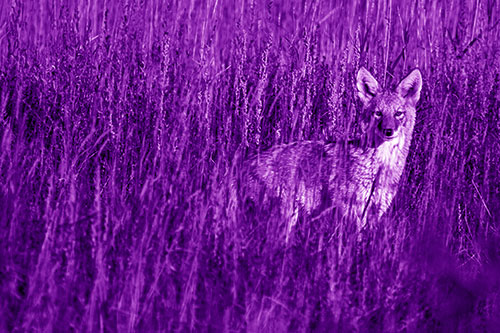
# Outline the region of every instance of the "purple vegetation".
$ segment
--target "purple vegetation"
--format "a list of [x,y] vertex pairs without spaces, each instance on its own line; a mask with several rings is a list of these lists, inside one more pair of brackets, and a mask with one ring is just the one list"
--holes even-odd
[[[78,1],[10,1],[0,2],[0,286],[0,331],[481,331],[494,331],[500,326],[500,43],[500,3],[493,1],[324,1]],[[354,223],[329,216],[300,215],[288,243],[283,237],[284,220],[274,202],[257,202],[252,205],[232,205],[230,189],[238,155],[246,157],[279,144],[307,140],[325,141],[355,137],[362,131],[355,76],[361,65],[369,69],[383,86],[391,87],[417,66],[422,71],[423,83],[410,150],[398,190],[389,210],[380,220],[359,234]]]

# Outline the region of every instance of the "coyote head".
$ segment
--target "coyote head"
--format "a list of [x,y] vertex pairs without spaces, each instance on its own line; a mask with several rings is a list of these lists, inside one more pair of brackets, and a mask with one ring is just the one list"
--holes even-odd
[[366,134],[376,145],[399,138],[407,132],[412,133],[415,120],[415,106],[419,99],[422,85],[422,78],[419,70],[415,69],[399,83],[395,90],[383,90],[375,78],[362,66],[357,75],[357,82],[358,96],[363,103],[365,108],[364,119]]

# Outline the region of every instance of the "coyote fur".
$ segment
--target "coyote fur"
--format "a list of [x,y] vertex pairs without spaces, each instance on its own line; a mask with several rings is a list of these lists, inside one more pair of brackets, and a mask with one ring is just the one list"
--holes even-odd
[[271,199],[278,199],[282,216],[287,219],[288,225],[286,235],[287,241],[292,227],[296,224],[299,212],[314,216],[333,210],[338,217],[351,219],[357,223],[358,229],[364,227],[369,221],[378,220],[388,209],[396,193],[409,150],[416,114],[415,106],[419,99],[422,85],[422,78],[419,70],[415,69],[399,83],[395,90],[382,89],[376,79],[364,68],[360,68],[357,74],[357,84],[358,95],[364,106],[362,117],[364,132],[362,136],[353,140],[340,141],[327,143],[319,141],[306,141],[274,146],[267,150],[259,153],[244,162],[238,184],[240,197],[258,203]]

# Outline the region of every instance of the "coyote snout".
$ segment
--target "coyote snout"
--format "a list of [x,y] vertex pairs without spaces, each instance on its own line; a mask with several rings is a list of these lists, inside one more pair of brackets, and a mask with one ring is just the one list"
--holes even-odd
[[353,140],[335,142],[305,141],[276,146],[258,154],[244,163],[237,184],[240,195],[240,202],[251,200],[256,203],[272,199],[280,203],[281,215],[288,220],[287,239],[300,211],[311,216],[327,211],[335,211],[335,216],[356,221],[358,227],[362,227],[369,221],[377,220],[386,212],[396,192],[409,150],[416,114],[415,106],[419,99],[422,83],[420,71],[416,69],[400,82],[395,90],[383,90],[377,81],[364,67],[358,71],[356,84],[359,98],[365,104],[362,116],[364,135]]

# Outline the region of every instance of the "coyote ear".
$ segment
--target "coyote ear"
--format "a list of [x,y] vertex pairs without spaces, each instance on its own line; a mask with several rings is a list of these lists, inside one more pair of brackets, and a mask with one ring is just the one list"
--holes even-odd
[[357,73],[357,82],[358,96],[361,100],[365,106],[369,103],[372,98],[376,95],[379,89],[379,85],[375,78],[371,75],[369,71],[362,66]]
[[420,71],[417,69],[415,69],[398,84],[396,91],[397,93],[410,104],[414,107],[420,98],[420,93],[422,86],[422,77]]

